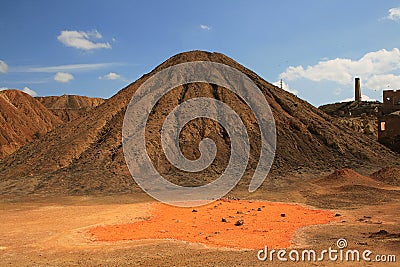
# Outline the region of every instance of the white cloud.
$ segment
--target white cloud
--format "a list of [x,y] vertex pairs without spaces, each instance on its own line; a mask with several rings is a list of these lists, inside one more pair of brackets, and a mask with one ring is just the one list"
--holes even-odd
[[37,93],[33,90],[27,87],[24,87],[22,91],[21,89],[21,91],[32,96],[33,97],[37,96]]
[[[296,95],[298,94],[298,90],[291,89],[288,84],[284,81],[282,81],[282,89],[284,89],[284,90],[293,94]],[[274,86],[281,87],[281,81],[278,81],[272,84],[276,85]]]
[[361,77],[361,79],[364,83],[362,87],[373,90],[380,90],[389,84],[393,87],[400,87],[400,76],[393,74],[393,72],[399,73],[400,69],[400,52],[398,48],[395,48],[389,51],[385,49],[368,53],[358,60],[354,60],[346,58],[337,58],[332,60],[320,61],[315,65],[304,67],[301,65],[288,67],[285,72],[281,73],[279,78],[284,79],[289,81],[301,79],[307,79],[315,82],[326,81],[332,81],[344,85],[352,85],[354,77]]
[[[362,95],[361,98],[362,101],[377,101],[376,99],[370,98],[370,97],[366,95]],[[339,101],[340,102],[349,102],[354,101],[354,96],[353,98],[349,98]]]
[[126,82],[127,82],[129,81],[122,76],[114,72],[109,72],[109,73],[103,76],[100,76],[99,79],[108,80],[118,80]]
[[65,83],[69,82],[69,81],[74,79],[73,75],[69,73],[63,72],[57,72],[54,77],[54,80],[58,82]]
[[397,76],[393,74],[383,74],[379,75],[373,75],[366,80],[364,86],[367,88],[371,88],[374,90],[378,90],[392,88],[399,89],[400,87],[400,76]]
[[[25,87],[21,90],[19,91],[21,91],[32,96],[33,97],[34,97],[38,95],[35,91],[27,87]],[[15,90],[10,88],[5,87],[0,87],[0,91],[9,90]],[[20,89],[15,89],[18,90]]]
[[5,61],[0,60],[0,73],[7,73],[8,71],[8,66]]
[[39,84],[47,83],[52,80],[51,79],[51,78],[42,78],[44,79],[27,80],[3,80],[2,83],[7,84]]
[[389,9],[388,13],[389,13],[387,17],[386,18],[390,20],[397,21],[399,21],[400,19],[400,7],[398,8],[393,8]]
[[10,71],[15,72],[35,72],[46,73],[67,72],[75,72],[88,71],[101,69],[114,66],[120,64],[118,63],[98,63],[94,64],[81,64],[61,65],[57,66],[37,67],[16,67],[11,69]]
[[202,25],[204,24],[200,25],[200,28],[204,30],[211,30],[211,27],[207,25]]
[[101,39],[102,35],[96,30],[92,31],[72,31],[64,30],[66,31],[61,31],[60,35],[56,38],[67,47],[73,47],[79,49],[86,50],[99,49],[103,49],[101,48],[107,49],[111,48],[110,43],[95,42],[94,39]]
[[121,79],[121,76],[119,74],[112,72],[109,73],[103,76],[99,77],[99,79],[114,80]]

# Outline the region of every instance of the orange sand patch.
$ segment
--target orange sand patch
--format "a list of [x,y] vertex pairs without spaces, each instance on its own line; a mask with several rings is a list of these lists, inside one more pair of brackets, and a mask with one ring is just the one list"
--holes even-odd
[[[93,235],[97,241],[109,241],[155,239],[173,239],[205,244],[212,247],[257,249],[262,248],[266,245],[271,248],[287,248],[292,244],[291,239],[296,230],[304,226],[320,224],[324,224],[334,220],[334,215],[331,211],[310,209],[296,204],[234,200],[220,200],[204,206],[194,208],[180,208],[160,203],[152,203],[152,216],[145,220],[134,223],[115,225],[98,226],[90,229],[89,233]],[[243,220],[243,225],[235,226],[238,220]]]

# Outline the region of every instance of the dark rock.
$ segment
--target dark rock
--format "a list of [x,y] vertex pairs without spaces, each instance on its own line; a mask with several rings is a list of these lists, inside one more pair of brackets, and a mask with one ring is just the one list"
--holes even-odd
[[236,221],[237,222],[233,225],[237,226],[240,226],[244,224],[244,220],[240,220]]

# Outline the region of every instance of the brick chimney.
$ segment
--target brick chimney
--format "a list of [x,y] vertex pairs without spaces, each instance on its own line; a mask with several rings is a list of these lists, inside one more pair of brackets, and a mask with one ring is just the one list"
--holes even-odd
[[362,100],[361,97],[360,79],[361,78],[356,77],[358,78],[355,78],[355,101],[360,101]]

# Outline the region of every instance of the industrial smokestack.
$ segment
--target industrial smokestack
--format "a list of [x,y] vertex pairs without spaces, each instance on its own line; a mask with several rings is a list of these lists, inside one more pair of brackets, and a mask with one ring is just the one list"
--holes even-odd
[[360,101],[362,100],[361,97],[360,80],[360,78],[356,77],[358,78],[355,78],[355,101]]

